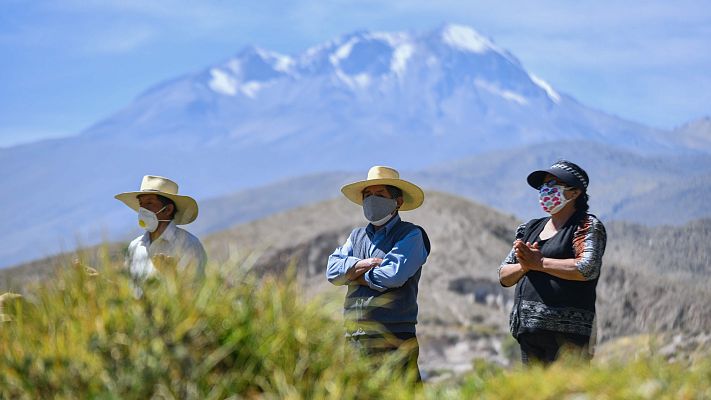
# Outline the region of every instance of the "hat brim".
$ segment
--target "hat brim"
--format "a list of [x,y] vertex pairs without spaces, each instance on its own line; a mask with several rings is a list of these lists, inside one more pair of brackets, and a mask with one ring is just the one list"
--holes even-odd
[[150,194],[160,195],[170,199],[175,203],[176,211],[173,220],[177,225],[184,225],[192,222],[198,217],[198,206],[196,201],[192,198],[188,196],[179,195],[156,191],[139,191],[137,192],[126,192],[115,195],[114,197],[125,204],[134,211],[138,211],[140,206],[138,196]]
[[403,203],[399,210],[404,211],[413,210],[421,206],[424,201],[424,193],[421,188],[405,180],[389,178],[375,179],[360,181],[346,185],[341,188],[342,193],[351,201],[359,205],[363,205],[363,190],[369,186],[380,185],[389,185],[397,187],[403,191]]
[[579,181],[573,174],[562,169],[556,169],[548,168],[550,169],[534,171],[528,175],[527,180],[528,184],[535,189],[539,189],[543,183],[545,176],[549,174],[554,176],[566,183],[567,185],[586,191],[585,187],[580,185]]

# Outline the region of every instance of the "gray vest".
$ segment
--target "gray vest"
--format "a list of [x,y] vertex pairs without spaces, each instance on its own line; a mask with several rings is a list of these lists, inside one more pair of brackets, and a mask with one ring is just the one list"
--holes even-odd
[[[357,285],[349,285],[344,305],[344,312],[347,332],[352,335],[388,332],[397,333],[415,333],[415,325],[417,321],[418,307],[417,303],[418,285],[421,274],[421,266],[414,275],[408,279],[403,286],[380,292],[367,286]],[[423,228],[408,222],[400,221],[390,229],[385,237],[372,252],[369,251],[373,243],[364,227],[358,228],[352,231],[350,238],[353,248],[353,256],[362,259],[374,257],[383,258],[394,246],[398,242],[415,229],[421,230],[426,250],[430,251],[429,239]]]

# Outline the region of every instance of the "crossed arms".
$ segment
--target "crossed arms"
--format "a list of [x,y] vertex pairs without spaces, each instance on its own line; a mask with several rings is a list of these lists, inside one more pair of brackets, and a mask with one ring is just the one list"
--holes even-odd
[[395,244],[391,250],[382,258],[371,258],[361,259],[354,256],[351,235],[342,246],[338,248],[329,257],[326,275],[329,282],[335,285],[359,285],[366,286],[381,292],[404,285],[407,280],[415,274],[424,263],[428,255],[424,245],[424,241],[420,229],[415,229]]

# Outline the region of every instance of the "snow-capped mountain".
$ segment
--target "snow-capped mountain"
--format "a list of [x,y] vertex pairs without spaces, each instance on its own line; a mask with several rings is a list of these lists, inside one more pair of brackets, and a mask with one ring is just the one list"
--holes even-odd
[[291,57],[251,46],[221,63],[158,85],[146,91],[124,109],[88,128],[77,137],[52,140],[0,150],[1,182],[4,192],[0,217],[6,227],[0,233],[0,267],[55,252],[63,245],[65,249],[126,233],[134,224],[134,215],[112,197],[119,192],[137,189],[144,173],[169,176],[181,184],[181,192],[201,199],[304,174],[338,170],[359,171],[375,164],[387,164],[402,169],[418,169],[495,150],[566,140],[590,141],[643,153],[692,151],[666,137],[665,133],[587,108],[524,69],[519,60],[489,39],[466,26],[446,25],[433,31],[396,33],[359,32],[348,34]]
[[[310,49],[299,55],[288,56],[252,47],[217,65],[160,85],[146,92],[127,108],[88,130],[84,135],[96,137],[119,136],[141,137],[150,141],[167,134],[198,145],[261,146],[268,145],[291,150],[296,143],[312,145],[345,145],[354,150],[371,150],[374,142],[386,143],[397,137],[403,152],[412,151],[429,162],[508,146],[562,139],[596,140],[627,147],[661,150],[669,146],[658,132],[586,108],[524,69],[516,58],[470,28],[456,25],[446,25],[440,29],[422,34],[356,32]],[[425,155],[421,154],[422,145],[430,151]],[[412,156],[402,157],[412,165]]]

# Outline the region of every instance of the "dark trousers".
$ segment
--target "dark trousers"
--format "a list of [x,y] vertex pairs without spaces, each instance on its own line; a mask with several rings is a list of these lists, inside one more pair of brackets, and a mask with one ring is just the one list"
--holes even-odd
[[348,341],[350,345],[359,350],[363,354],[369,357],[376,357],[385,356],[402,349],[405,355],[401,361],[402,372],[407,373],[411,371],[415,376],[417,382],[421,382],[421,377],[418,366],[419,346],[415,333],[385,333],[381,334],[372,334],[349,336]]
[[539,363],[544,365],[548,365],[557,359],[563,350],[583,360],[590,360],[589,347],[589,343],[590,337],[581,335],[549,331],[540,331],[532,333],[522,333],[518,335],[518,340],[521,350],[521,355],[523,364]]

